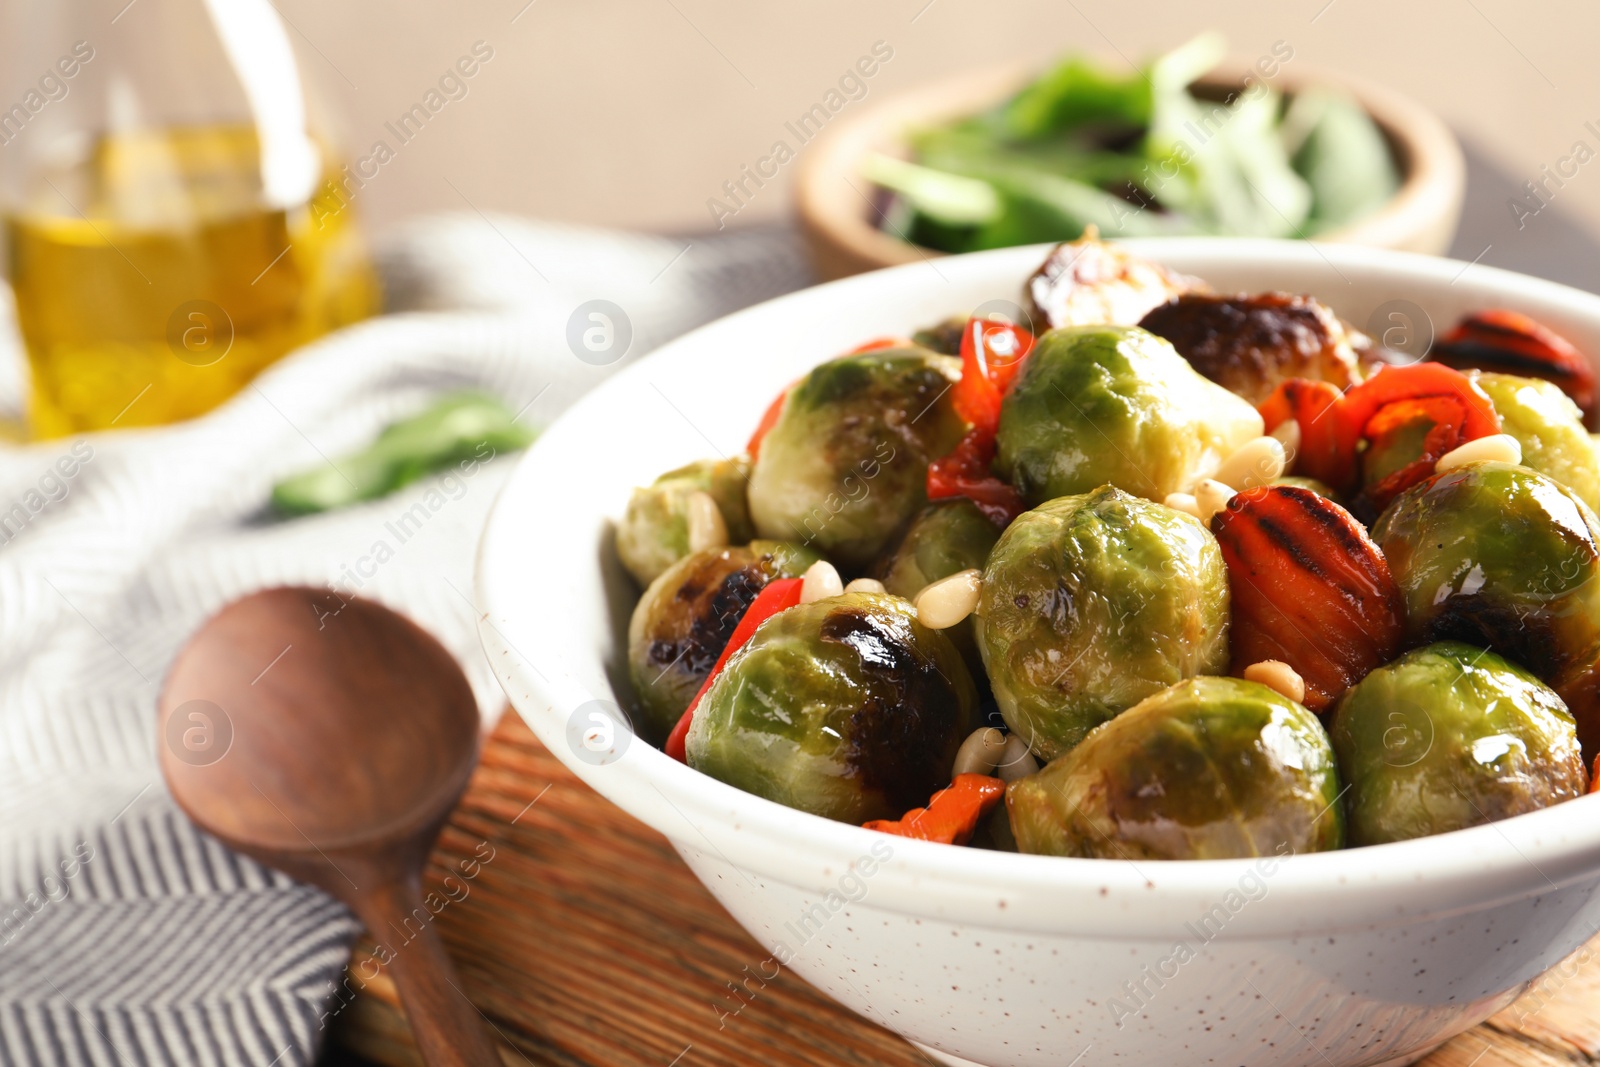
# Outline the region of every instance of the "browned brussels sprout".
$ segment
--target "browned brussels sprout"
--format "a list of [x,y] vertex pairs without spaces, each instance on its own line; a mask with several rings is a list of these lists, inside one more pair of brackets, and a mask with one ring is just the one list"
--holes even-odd
[[953,450],[966,429],[950,398],[951,383],[959,376],[959,362],[918,348],[876,349],[821,363],[787,393],[777,421],[762,439],[749,484],[749,509],[760,536],[807,544],[848,570],[858,571],[869,565],[925,503],[928,462]]
[[1107,486],[1088,494],[1054,500],[1020,516],[1003,534],[990,555],[983,579],[978,625],[979,642],[988,677],[1006,724],[1042,759],[1052,759],[1080,742],[1094,727],[1165,687],[1196,674],[1225,672],[1229,662],[1229,576],[1217,541],[1194,517]]
[[1437,475],[1398,496],[1373,527],[1373,537],[1383,551],[1406,604],[1406,625],[1411,644],[1452,639],[1495,651],[1531,670],[1560,694],[1576,720],[1586,751],[1600,742],[1600,693],[1595,689],[1596,664],[1600,659],[1600,521],[1570,489],[1523,466],[1481,461]]
[[976,692],[961,657],[943,634],[920,625],[909,602],[884,593],[850,593],[802,604],[773,616],[728,660],[697,707],[686,745],[689,765],[723,782],[778,803],[848,823],[898,818],[909,809],[925,805],[936,790],[948,785],[956,750],[977,725]]
[[729,543],[744,544],[754,536],[745,499],[750,464],[744,456],[731,459],[698,461],[662,475],[650,487],[635,489],[616,533],[617,550],[622,563],[641,585],[646,585],[691,552],[689,522],[690,497],[697,492],[706,492],[717,505],[725,524]]
[[1314,713],[1264,685],[1232,678],[1200,677],[1163,689],[1092,732],[1081,744],[1034,775],[1011,784],[1006,795],[1012,827],[1021,852],[1106,859],[1218,859],[1331,850],[1343,844],[1339,775],[1329,739]]
[[806,548],[777,542],[757,541],[747,546],[703,550],[680,561],[652,582],[636,606],[630,621],[628,663],[640,720],[635,724],[641,735],[656,744],[665,739],[707,677],[745,611],[765,585],[777,577],[797,577],[819,557]]
[[1584,794],[1587,780],[1572,718],[1558,695],[1526,671],[1491,652],[1453,641],[1420,648],[1373,672],[1345,694],[1332,718],[1332,739],[1349,792],[1346,801],[1351,844],[1366,845],[1409,839],[1475,826],[1555,804]]
[[[879,564],[876,573],[889,593],[913,600],[922,589],[933,582],[968,569],[983,569],[1001,531],[971,501],[964,498],[954,498],[933,503],[924,508],[912,522],[898,544]],[[945,631],[962,653],[975,677],[981,678],[982,668],[974,633],[974,620],[970,618]]]

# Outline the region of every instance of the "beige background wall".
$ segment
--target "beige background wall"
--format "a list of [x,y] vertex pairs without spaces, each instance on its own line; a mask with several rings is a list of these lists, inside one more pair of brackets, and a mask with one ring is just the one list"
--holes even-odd
[[[414,212],[472,204],[565,220],[675,231],[703,230],[711,223],[705,202],[744,163],[752,162],[877,39],[890,43],[895,56],[868,85],[872,99],[962,68],[1015,57],[1042,60],[1071,47],[1138,59],[1209,27],[1222,29],[1238,53],[1256,55],[1281,38],[1293,45],[1296,64],[1336,67],[1389,83],[1435,108],[1519,181],[1533,178],[1585,136],[1584,120],[1600,118],[1600,6],[1587,0],[1225,0],[1203,4],[1170,0],[823,0],[794,4],[755,0],[514,0],[462,3],[380,0],[277,0],[318,79],[344,110],[349,141],[363,149],[429,88],[479,38],[495,49],[464,98],[448,104],[363,193],[368,218],[380,225]],[[1560,190],[1560,201],[1600,234],[1600,162]],[[787,210],[787,189],[769,185],[737,221],[772,219]]]

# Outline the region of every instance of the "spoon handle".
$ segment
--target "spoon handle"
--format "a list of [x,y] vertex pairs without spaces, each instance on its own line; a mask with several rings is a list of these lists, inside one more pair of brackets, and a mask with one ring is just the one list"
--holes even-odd
[[385,966],[393,978],[423,1061],[430,1067],[502,1067],[502,1060],[485,1018],[460,989],[453,966],[433,925],[434,916],[424,905],[415,873],[365,891],[355,907],[372,936],[392,949]]

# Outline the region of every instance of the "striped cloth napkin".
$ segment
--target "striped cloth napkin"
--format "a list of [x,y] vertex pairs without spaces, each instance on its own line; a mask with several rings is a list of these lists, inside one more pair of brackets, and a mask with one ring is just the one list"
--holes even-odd
[[[157,771],[156,697],[171,658],[197,624],[232,598],[273,584],[327,584],[379,600],[414,617],[460,658],[487,717],[504,702],[480,651],[473,622],[471,558],[485,514],[511,464],[502,458],[450,483],[423,482],[386,499],[323,516],[276,522],[262,508],[274,481],[356,446],[443,391],[472,386],[498,394],[531,425],[542,426],[602,378],[685,329],[809,281],[795,238],[786,230],[746,230],[690,240],[625,235],[475,215],[425,219],[396,232],[378,251],[391,313],[313,344],[277,365],[221,410],[183,425],[0,448],[0,1064],[309,1064],[324,1036],[323,1018],[358,925],[334,900],[233,854],[195,829],[172,804]],[[0,320],[0,410],[20,403],[12,326]],[[393,522],[421,502],[429,517],[397,542]]]

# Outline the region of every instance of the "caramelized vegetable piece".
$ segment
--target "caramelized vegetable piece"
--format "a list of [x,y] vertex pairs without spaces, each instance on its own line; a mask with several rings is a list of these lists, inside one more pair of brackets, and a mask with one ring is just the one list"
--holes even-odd
[[1491,309],[1469,315],[1435,342],[1428,359],[1459,369],[1477,369],[1544,379],[1557,385],[1580,407],[1591,430],[1597,428],[1596,382],[1593,366],[1568,340],[1528,316],[1506,309]]
[[1259,405],[1285,380],[1297,378],[1326,382],[1343,391],[1360,379],[1356,338],[1332,312],[1314,298],[1278,292],[1224,296],[1201,293],[1184,293],[1146,314],[1139,325],[1166,339],[1204,376]]
[[964,845],[970,840],[980,821],[1005,795],[1006,783],[998,778],[975,774],[961,774],[956,776],[952,785],[934,794],[926,808],[914,808],[898,820],[876,820],[865,823],[865,828],[909,838],[947,844]]
[[1232,601],[1231,660],[1234,673],[1262,660],[1279,660],[1291,666],[1306,682],[1305,706],[1321,712],[1370,670],[1392,659],[1402,647],[1403,601],[1383,555],[1359,523],[1339,505],[1308,489],[1282,485],[1261,487],[1236,494],[1211,523],[1228,568]]
[[1153,308],[1182,293],[1202,287],[1199,280],[1176,273],[1098,240],[1091,229],[1083,239],[1058,245],[1024,285],[1024,307],[1035,329],[1102,324],[1135,325]]

